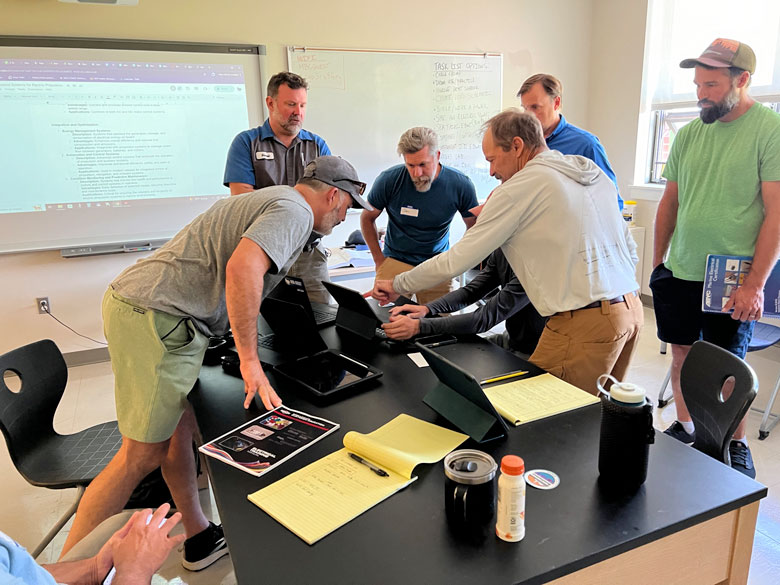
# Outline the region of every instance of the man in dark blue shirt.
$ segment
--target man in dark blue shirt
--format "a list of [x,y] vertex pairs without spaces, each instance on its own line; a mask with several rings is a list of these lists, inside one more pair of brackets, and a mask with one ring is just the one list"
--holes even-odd
[[525,110],[535,115],[542,125],[546,143],[549,149],[558,151],[566,155],[581,155],[595,162],[606,174],[618,190],[618,205],[621,210],[624,203],[620,196],[615,174],[610,164],[602,144],[596,136],[567,122],[565,118],[560,112],[562,96],[562,83],[550,74],[536,74],[525,80],[517,94]]

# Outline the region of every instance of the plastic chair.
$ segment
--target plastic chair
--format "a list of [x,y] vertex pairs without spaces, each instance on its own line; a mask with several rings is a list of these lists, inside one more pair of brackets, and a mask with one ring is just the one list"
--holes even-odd
[[[780,327],[761,322],[756,322],[752,338],[748,348],[748,352],[763,350],[780,342]],[[780,419],[777,415],[771,413],[780,388],[780,373],[767,406],[763,412],[763,416],[759,431],[759,440],[764,440]],[[666,393],[671,377],[671,367],[670,367],[660,387],[658,398],[658,407],[662,408],[673,401],[673,396],[667,397]],[[662,354],[666,354],[666,344],[662,342],[661,349]],[[759,412],[761,409],[753,409]]]
[[[65,389],[68,373],[63,356],[52,340],[42,340],[11,351],[0,357],[0,429],[4,435],[12,462],[26,481],[35,486],[53,489],[77,488],[76,499],[33,551],[32,556],[37,558],[75,512],[86,487],[108,463],[119,449],[122,439],[116,421],[100,424],[70,435],[60,435],[53,428],[54,415]],[[22,379],[19,393],[9,389],[5,375],[8,370]]]
[[[681,391],[696,429],[693,447],[730,466],[729,444],[735,430],[747,412],[757,393],[758,379],[752,368],[743,360],[724,349],[705,341],[697,341],[693,345],[682,366],[681,373]],[[732,377],[734,381],[733,390],[727,398],[722,397],[724,383]]]

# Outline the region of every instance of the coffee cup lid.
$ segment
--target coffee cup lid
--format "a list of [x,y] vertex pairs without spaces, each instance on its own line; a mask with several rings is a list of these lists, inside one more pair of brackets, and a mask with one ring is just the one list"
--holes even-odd
[[626,382],[612,384],[609,392],[611,399],[624,403],[631,404],[643,404],[645,400],[645,395],[646,393],[644,388],[635,384]]
[[488,454],[481,451],[465,449],[453,451],[444,458],[444,465],[445,475],[457,483],[466,484],[480,484],[490,482],[496,475],[497,465],[494,459]]

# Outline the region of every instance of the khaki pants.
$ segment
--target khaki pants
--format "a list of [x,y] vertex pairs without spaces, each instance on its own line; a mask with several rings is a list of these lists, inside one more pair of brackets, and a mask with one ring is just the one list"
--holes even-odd
[[548,320],[537,347],[529,359],[532,363],[560,378],[592,394],[598,394],[596,380],[602,374],[610,374],[623,382],[643,324],[643,309],[639,298],[633,293],[628,293],[623,302],[612,304],[603,300],[600,307],[561,312],[554,315]]
[[[415,266],[390,258],[386,258],[376,271],[376,280],[392,280],[397,275],[410,270]],[[425,304],[443,296],[452,290],[452,281],[448,280],[428,289],[421,291],[413,291],[416,297],[416,301],[420,304]]]

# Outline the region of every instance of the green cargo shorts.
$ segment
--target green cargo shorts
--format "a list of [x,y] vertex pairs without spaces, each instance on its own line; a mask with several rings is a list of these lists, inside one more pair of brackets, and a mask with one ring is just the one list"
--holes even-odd
[[107,340],[115,379],[115,395],[119,430],[123,436],[144,443],[163,442],[171,437],[187,404],[187,396],[197,379],[209,339],[196,328],[190,319],[180,317],[134,305],[109,288],[104,297],[102,307],[105,336]]

